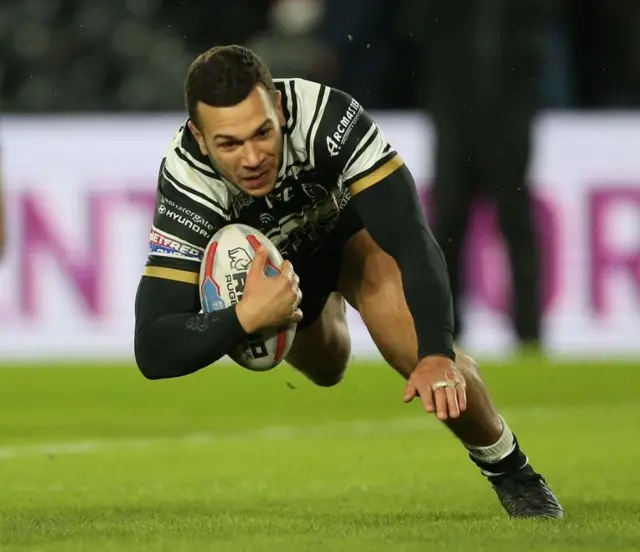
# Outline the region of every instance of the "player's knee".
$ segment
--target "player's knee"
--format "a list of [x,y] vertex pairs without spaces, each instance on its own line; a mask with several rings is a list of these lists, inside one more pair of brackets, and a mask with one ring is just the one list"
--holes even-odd
[[314,384],[323,387],[332,387],[341,382],[347,368],[351,353],[351,343],[346,320],[342,323],[338,319],[334,324],[331,333],[331,339],[318,343],[311,339],[300,343],[286,360],[302,373]]
[[333,387],[341,382],[346,371],[350,356],[351,349],[350,340],[347,333],[346,339],[334,344],[330,351],[325,356],[326,362],[314,363],[316,367],[307,374],[313,383],[321,387]]
[[310,380],[316,385],[320,387],[329,388],[334,386],[340,383],[344,376],[344,371],[341,372],[335,371],[333,369],[329,371],[323,371],[318,373],[312,374],[307,374]]

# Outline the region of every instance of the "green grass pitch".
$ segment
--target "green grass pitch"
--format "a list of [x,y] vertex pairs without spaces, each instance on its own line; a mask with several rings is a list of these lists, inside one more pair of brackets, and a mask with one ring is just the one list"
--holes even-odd
[[252,373],[236,366],[216,366],[181,380],[148,382],[131,366],[1,368],[0,372],[0,551],[234,552],[475,551],[616,551],[640,549],[640,364],[601,362],[567,364],[515,361],[483,367],[483,374],[500,409],[507,418],[536,469],[543,473],[565,506],[568,518],[559,522],[508,520],[489,486],[450,433],[416,404],[402,404],[403,381],[382,364],[355,363],[342,384],[332,389],[316,388],[284,365],[268,373]]

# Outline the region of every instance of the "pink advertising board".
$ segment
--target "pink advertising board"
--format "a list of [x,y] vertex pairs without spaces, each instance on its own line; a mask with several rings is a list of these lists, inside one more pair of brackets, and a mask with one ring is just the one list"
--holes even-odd
[[[180,114],[148,117],[6,117],[0,128],[2,163],[9,214],[9,248],[0,269],[0,350],[4,359],[132,359],[134,293],[146,258],[157,170],[164,149],[182,120]],[[557,357],[640,357],[640,114],[614,116],[553,115],[539,118],[529,179],[536,196],[536,216],[543,260],[544,337],[548,350]],[[497,356],[507,353],[513,342],[508,316],[510,286],[507,260],[490,202],[479,204],[474,213],[467,253],[467,332],[463,340],[472,353]],[[377,114],[380,127],[406,160],[426,201],[433,172],[433,134],[428,122],[416,114]],[[355,353],[360,356],[378,356],[356,312],[349,313]]]

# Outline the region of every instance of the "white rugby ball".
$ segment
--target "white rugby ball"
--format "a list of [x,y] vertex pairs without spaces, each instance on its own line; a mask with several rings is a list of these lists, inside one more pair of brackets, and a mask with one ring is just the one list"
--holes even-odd
[[[200,301],[204,312],[210,312],[235,305],[242,297],[249,268],[255,253],[262,244],[269,252],[269,259],[265,272],[266,276],[276,276],[284,260],[276,246],[261,232],[249,226],[241,224],[229,224],[216,232],[205,249],[199,279]],[[251,335],[227,354],[230,358],[243,367],[256,371],[267,371],[280,364],[289,351],[294,341],[297,325],[293,323],[284,327],[264,330]]]

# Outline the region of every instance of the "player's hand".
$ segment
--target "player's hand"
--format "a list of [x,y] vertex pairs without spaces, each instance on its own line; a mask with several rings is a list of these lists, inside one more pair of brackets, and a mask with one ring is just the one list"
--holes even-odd
[[458,418],[461,412],[465,411],[467,406],[466,395],[466,386],[464,378],[452,360],[442,356],[430,356],[421,360],[415,370],[411,373],[405,391],[404,400],[407,404],[419,395],[427,412],[435,412],[440,420],[446,420],[450,418]]
[[268,260],[268,251],[264,248],[260,248],[255,254],[248,273],[242,298],[235,309],[238,319],[245,331],[250,334],[265,328],[281,326],[293,322],[299,322],[302,318],[302,313],[298,307],[302,298],[302,294],[299,285],[299,277],[295,274],[293,267],[289,261],[285,261],[280,268],[280,274],[271,277],[265,276],[265,270]]

